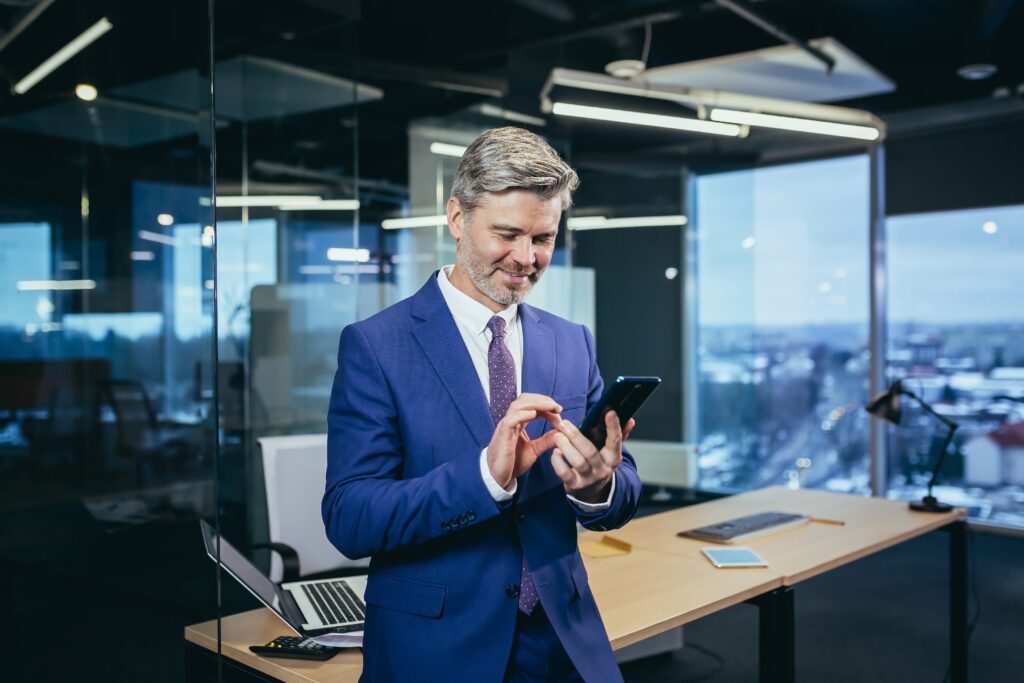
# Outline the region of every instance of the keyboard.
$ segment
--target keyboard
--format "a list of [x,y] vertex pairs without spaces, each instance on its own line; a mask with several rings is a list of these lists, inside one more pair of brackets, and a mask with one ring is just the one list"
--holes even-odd
[[328,582],[320,582],[301,585],[302,590],[313,606],[321,620],[326,625],[356,623],[363,622],[365,618],[365,609],[362,601],[345,581],[339,580]]
[[808,516],[799,514],[778,512],[765,512],[728,520],[715,524],[680,532],[678,536],[726,544],[739,542],[757,536],[804,524],[811,520]]

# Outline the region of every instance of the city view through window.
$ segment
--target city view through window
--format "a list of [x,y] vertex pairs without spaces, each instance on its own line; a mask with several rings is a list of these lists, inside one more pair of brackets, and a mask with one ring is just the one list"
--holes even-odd
[[[859,156],[704,176],[697,180],[696,212],[698,232],[699,471],[701,488],[739,490],[778,483],[865,493],[870,492],[867,399],[869,361],[868,250],[868,160]],[[1016,526],[1024,524],[1024,310],[1019,295],[1024,285],[1024,207],[1003,207],[892,217],[887,220],[887,381],[903,379],[907,387],[960,425],[934,490],[940,500],[968,507],[973,517]],[[904,399],[901,425],[888,425],[887,496],[910,499],[922,497],[947,429],[910,399]]]

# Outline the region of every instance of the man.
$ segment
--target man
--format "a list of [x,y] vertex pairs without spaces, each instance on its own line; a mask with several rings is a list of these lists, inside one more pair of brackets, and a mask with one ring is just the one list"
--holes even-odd
[[578,551],[576,521],[597,531],[620,527],[635,513],[641,488],[634,461],[621,447],[633,424],[621,429],[614,413],[607,415],[608,443],[599,451],[575,427],[603,391],[592,338],[587,329],[521,303],[550,263],[561,215],[578,183],[576,174],[540,137],[516,127],[487,130],[468,147],[457,170],[447,208],[448,227],[457,244],[456,264],[436,272],[417,294],[341,332],[338,370],[330,403],[327,483],[322,508],[328,538],[348,557],[372,556],[366,596],[363,681],[621,681]]

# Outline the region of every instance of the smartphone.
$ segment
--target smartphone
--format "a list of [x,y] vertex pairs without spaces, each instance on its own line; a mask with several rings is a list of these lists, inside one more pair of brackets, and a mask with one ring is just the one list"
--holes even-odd
[[607,387],[599,400],[590,410],[578,428],[599,449],[603,447],[607,438],[607,431],[605,423],[605,415],[610,410],[614,410],[617,414],[620,424],[624,427],[659,385],[662,380],[658,377],[627,377],[619,376],[611,385]]
[[715,567],[722,568],[745,567],[768,567],[767,563],[763,558],[750,548],[703,548],[701,552],[707,557]]

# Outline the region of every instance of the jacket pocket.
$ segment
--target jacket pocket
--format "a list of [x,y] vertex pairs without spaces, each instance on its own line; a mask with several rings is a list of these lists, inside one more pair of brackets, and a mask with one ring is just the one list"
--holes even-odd
[[378,574],[369,577],[365,593],[365,603],[427,617],[435,618],[440,616],[443,610],[447,590],[447,586],[416,581]]

